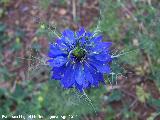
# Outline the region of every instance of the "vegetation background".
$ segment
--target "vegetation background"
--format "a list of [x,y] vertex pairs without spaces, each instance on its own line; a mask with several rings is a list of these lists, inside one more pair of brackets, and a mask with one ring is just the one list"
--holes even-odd
[[[65,119],[98,120],[160,120],[160,36],[160,4],[159,0],[0,0],[0,116],[5,115],[10,116],[6,119],[11,120],[11,115],[43,115],[45,120],[50,119],[50,115],[64,115],[68,117]],[[88,30],[92,31],[96,30],[104,36],[104,41],[113,41],[112,53],[115,55],[120,55],[112,64],[113,74],[107,77],[106,75],[107,88],[102,84],[99,89],[94,88],[87,91],[86,92],[90,100],[86,96],[82,95],[74,90],[64,90],[60,87],[58,82],[50,80],[49,68],[47,67],[45,62],[48,48],[48,43],[55,40],[55,34],[62,31],[66,28],[77,30],[79,26],[83,26]],[[60,117],[56,119],[61,119]]]

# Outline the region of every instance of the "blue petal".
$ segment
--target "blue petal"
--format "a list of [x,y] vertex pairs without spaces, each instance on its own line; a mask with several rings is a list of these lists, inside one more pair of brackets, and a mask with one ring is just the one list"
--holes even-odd
[[113,59],[111,59],[111,55],[107,53],[102,53],[98,54],[93,54],[92,56],[97,60],[102,61],[109,62]]
[[86,37],[82,37],[80,40],[79,38],[79,41],[82,48],[86,42],[87,42],[85,38]]
[[81,27],[77,33],[77,37],[79,38],[83,36],[85,32],[85,30],[82,26],[82,29]]
[[75,35],[73,31],[69,29],[65,30],[64,31],[62,34],[64,36],[60,39],[62,39],[66,42],[64,43],[71,45],[75,43]]
[[51,44],[50,45],[48,56],[52,58],[60,55],[65,55],[66,53],[58,48],[58,46]]
[[88,37],[92,37],[93,35],[94,34],[90,32],[86,32],[85,36]]
[[49,66],[54,67],[60,67],[64,65],[67,61],[67,58],[62,56],[58,56],[58,57],[48,60],[49,64]]
[[[61,44],[60,48],[64,49],[67,49],[67,51],[70,51],[72,46],[75,44],[75,40],[74,40],[71,38],[66,37],[62,36],[61,39]],[[62,47],[63,47],[64,48],[62,48]]]
[[105,83],[104,79],[103,74],[99,73],[96,73],[93,75],[95,79],[96,79],[104,84],[105,84]]
[[[95,76],[96,73],[97,73],[96,69],[92,66],[87,63],[87,64],[85,64],[85,68],[88,69],[91,75],[90,77],[92,76],[92,78],[90,79],[91,82],[90,83],[91,83],[91,85],[98,86],[98,79]],[[93,78],[93,79],[92,79]]]
[[95,44],[95,45],[92,49],[93,52],[101,52],[108,51],[109,50],[111,45],[112,45],[112,42],[101,42],[97,44]]
[[75,83],[75,86],[78,91],[79,89],[79,92],[83,92],[83,88],[84,89],[82,85],[80,85],[77,83]]
[[71,38],[69,37],[74,37],[74,32],[72,30],[68,29],[67,29],[63,31],[62,34],[63,36],[67,37]]
[[91,87],[91,83],[88,82],[90,81],[85,81],[83,84],[83,88],[87,89],[86,88],[88,89],[89,88]]
[[85,79],[83,67],[80,63],[76,65],[75,70],[75,78],[76,82],[80,85],[82,85]]
[[103,83],[104,84],[105,84],[103,76],[103,74],[101,73],[96,72],[95,68],[94,68],[91,66],[88,67],[89,66],[87,66],[92,76],[94,79],[93,83],[91,84],[94,85],[96,87],[98,87],[99,83],[99,81]]
[[56,67],[52,68],[53,73],[52,78],[52,79],[59,80],[62,78],[66,68],[67,67],[64,66],[60,67]]
[[102,38],[104,37],[101,36],[97,36],[91,39],[94,43],[101,42]]
[[88,81],[85,81],[83,84],[83,88],[86,89],[91,87],[91,85],[95,84],[93,82],[92,84]]
[[61,38],[62,39],[57,39],[56,42],[58,45],[58,47],[62,50],[66,50],[70,48],[65,44],[65,43],[63,39]]
[[74,74],[74,68],[73,70],[72,65],[71,65],[67,67],[65,72],[64,76],[61,81],[62,85],[66,88],[70,88],[75,82],[75,79],[73,78]]
[[111,70],[110,69],[109,65],[105,64],[103,64],[105,63],[97,60],[91,59],[89,59],[89,61],[90,65],[94,66],[97,70],[97,72],[104,73],[105,73],[109,74]]
[[85,79],[91,83],[92,85],[94,81],[94,80],[87,66],[84,67]]

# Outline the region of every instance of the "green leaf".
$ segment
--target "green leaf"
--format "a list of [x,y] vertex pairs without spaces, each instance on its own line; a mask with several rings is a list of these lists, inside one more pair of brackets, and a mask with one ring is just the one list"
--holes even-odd
[[122,93],[120,91],[116,90],[112,91],[112,92],[109,97],[108,100],[110,102],[117,101],[121,100],[122,96]]
[[4,32],[5,28],[6,30],[6,25],[4,25],[4,24],[0,22],[0,32]]
[[144,87],[138,86],[136,86],[136,94],[137,96],[139,101],[143,103],[147,102],[146,101],[149,97],[149,93],[145,92],[143,88]]
[[148,103],[152,106],[154,106],[160,108],[160,100],[158,99],[156,99],[151,96],[150,97],[148,101]]
[[153,113],[146,119],[149,120],[155,120],[158,115],[160,115],[160,113]]

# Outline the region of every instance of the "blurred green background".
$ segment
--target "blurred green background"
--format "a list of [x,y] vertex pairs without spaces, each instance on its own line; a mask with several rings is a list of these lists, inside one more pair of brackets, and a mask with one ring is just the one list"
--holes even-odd
[[[52,114],[60,117],[56,119],[62,120],[60,116],[65,115],[67,120],[73,119],[77,120],[81,119],[82,120],[160,120],[160,36],[160,4],[159,0],[0,0],[0,119],[2,119],[2,115],[8,116],[7,120],[11,120],[11,117],[15,115],[25,115],[27,120],[31,120],[31,118],[27,118],[28,115],[40,115],[44,117],[43,120],[49,120]],[[107,88],[102,84],[98,89],[94,88],[86,91],[90,101],[86,96],[79,93],[74,90],[75,89],[67,90],[62,89],[57,81],[50,80],[50,76],[49,69],[46,65],[48,43],[55,41],[55,35],[67,28],[74,30],[77,30],[79,26],[82,26],[89,30],[93,31],[95,30],[104,36],[104,41],[113,41],[112,54],[117,55],[122,54],[111,64],[113,72],[113,74],[109,76],[105,76],[107,84]]]

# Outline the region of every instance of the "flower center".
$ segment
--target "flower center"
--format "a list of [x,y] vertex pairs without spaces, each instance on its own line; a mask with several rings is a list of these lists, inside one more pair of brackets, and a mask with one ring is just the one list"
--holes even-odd
[[80,61],[81,60],[85,57],[86,53],[85,49],[79,48],[81,47],[77,47],[73,50],[72,54],[76,59]]

